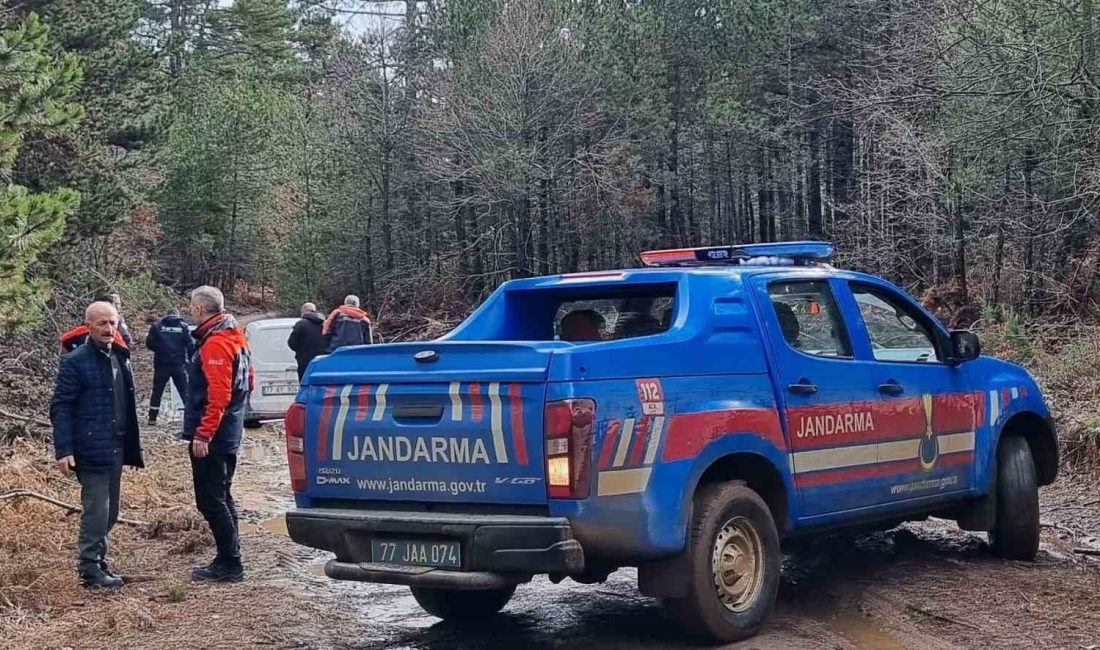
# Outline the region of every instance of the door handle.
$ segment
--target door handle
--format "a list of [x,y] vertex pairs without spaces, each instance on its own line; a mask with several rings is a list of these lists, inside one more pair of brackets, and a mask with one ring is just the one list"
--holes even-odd
[[807,379],[801,379],[798,383],[793,383],[788,386],[790,392],[795,394],[806,395],[816,394],[818,391],[818,386],[809,382]]
[[904,391],[904,387],[895,381],[890,381],[886,383],[880,384],[878,388],[879,392],[888,395],[901,395]]
[[394,408],[394,419],[403,419],[438,420],[442,417],[443,409],[442,405],[401,405]]

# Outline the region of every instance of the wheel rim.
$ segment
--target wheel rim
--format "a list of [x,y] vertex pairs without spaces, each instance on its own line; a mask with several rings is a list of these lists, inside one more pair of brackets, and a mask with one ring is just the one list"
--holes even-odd
[[764,549],[759,533],[750,521],[743,517],[736,517],[729,520],[720,528],[715,541],[712,558],[712,569],[717,596],[724,606],[732,612],[743,612],[752,606],[761,590],[764,571]]

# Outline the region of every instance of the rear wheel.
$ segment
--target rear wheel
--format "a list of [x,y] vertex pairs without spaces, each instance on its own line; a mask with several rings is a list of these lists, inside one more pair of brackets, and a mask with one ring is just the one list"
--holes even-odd
[[771,613],[780,579],[780,551],[777,531],[769,508],[757,493],[739,482],[708,484],[700,488],[694,499],[691,529],[686,550],[688,569],[688,593],[686,597],[665,600],[666,605],[687,630],[713,642],[730,642],[750,637],[756,633]]
[[1038,549],[1040,531],[1038,493],[1035,465],[1030,447],[1025,439],[1013,436],[1001,440],[997,453],[996,502],[996,515],[994,528],[988,532],[990,541],[995,551],[1004,558],[1017,560],[1034,560]]
[[417,602],[425,611],[444,620],[456,622],[485,619],[497,613],[509,602],[515,591],[515,586],[501,589],[471,590],[419,587],[410,587],[413,596]]

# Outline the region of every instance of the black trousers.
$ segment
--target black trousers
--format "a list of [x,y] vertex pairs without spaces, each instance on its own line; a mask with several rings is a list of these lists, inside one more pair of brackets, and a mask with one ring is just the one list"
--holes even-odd
[[152,392],[150,399],[149,420],[155,421],[159,413],[163,394],[169,380],[172,380],[184,404],[187,404],[188,392],[188,377],[185,365],[173,366],[156,365],[154,369]]
[[200,459],[191,454],[191,461],[196,504],[198,509],[209,525],[217,547],[216,563],[230,567],[241,566],[237,511],[231,492],[237,458],[235,454],[212,453]]
[[81,487],[81,501],[82,509],[78,539],[78,567],[82,575],[98,569],[105,563],[108,547],[107,536],[117,521],[119,514],[121,463],[116,468],[98,470],[85,470],[78,468],[76,474]]

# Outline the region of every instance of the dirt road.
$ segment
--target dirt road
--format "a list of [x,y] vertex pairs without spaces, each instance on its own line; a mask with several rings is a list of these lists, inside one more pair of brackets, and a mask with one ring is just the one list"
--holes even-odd
[[[153,471],[126,477],[132,504],[124,514],[158,523],[159,530],[120,528],[113,534],[115,565],[132,580],[116,595],[90,595],[73,586],[70,566],[76,521],[45,506],[28,503],[9,507],[33,511],[52,536],[43,544],[23,542],[24,552],[10,555],[6,561],[26,564],[20,573],[6,575],[8,608],[0,598],[0,648],[206,647],[341,648],[694,648],[654,600],[638,595],[633,570],[620,570],[604,585],[551,584],[543,578],[522,586],[501,617],[480,628],[455,628],[422,612],[404,587],[332,582],[321,575],[325,556],[292,544],[280,517],[290,500],[279,426],[269,425],[252,435],[239,466],[236,492],[244,512],[243,544],[249,580],[239,585],[195,586],[186,581],[190,565],[205,562],[212,553],[208,536],[192,512],[183,448],[172,444],[166,427],[150,442]],[[962,532],[948,522],[930,521],[866,537],[842,537],[787,557],[775,618],[760,636],[731,648],[954,648],[958,647],[1085,648],[1100,643],[1100,563],[1067,552],[1087,530],[1069,529],[1100,524],[1095,503],[1074,496],[1073,484],[1061,484],[1045,495],[1044,520],[1051,520],[1037,563],[1005,562],[988,553],[982,536]],[[0,492],[29,477],[48,457],[44,455],[0,471]]]

